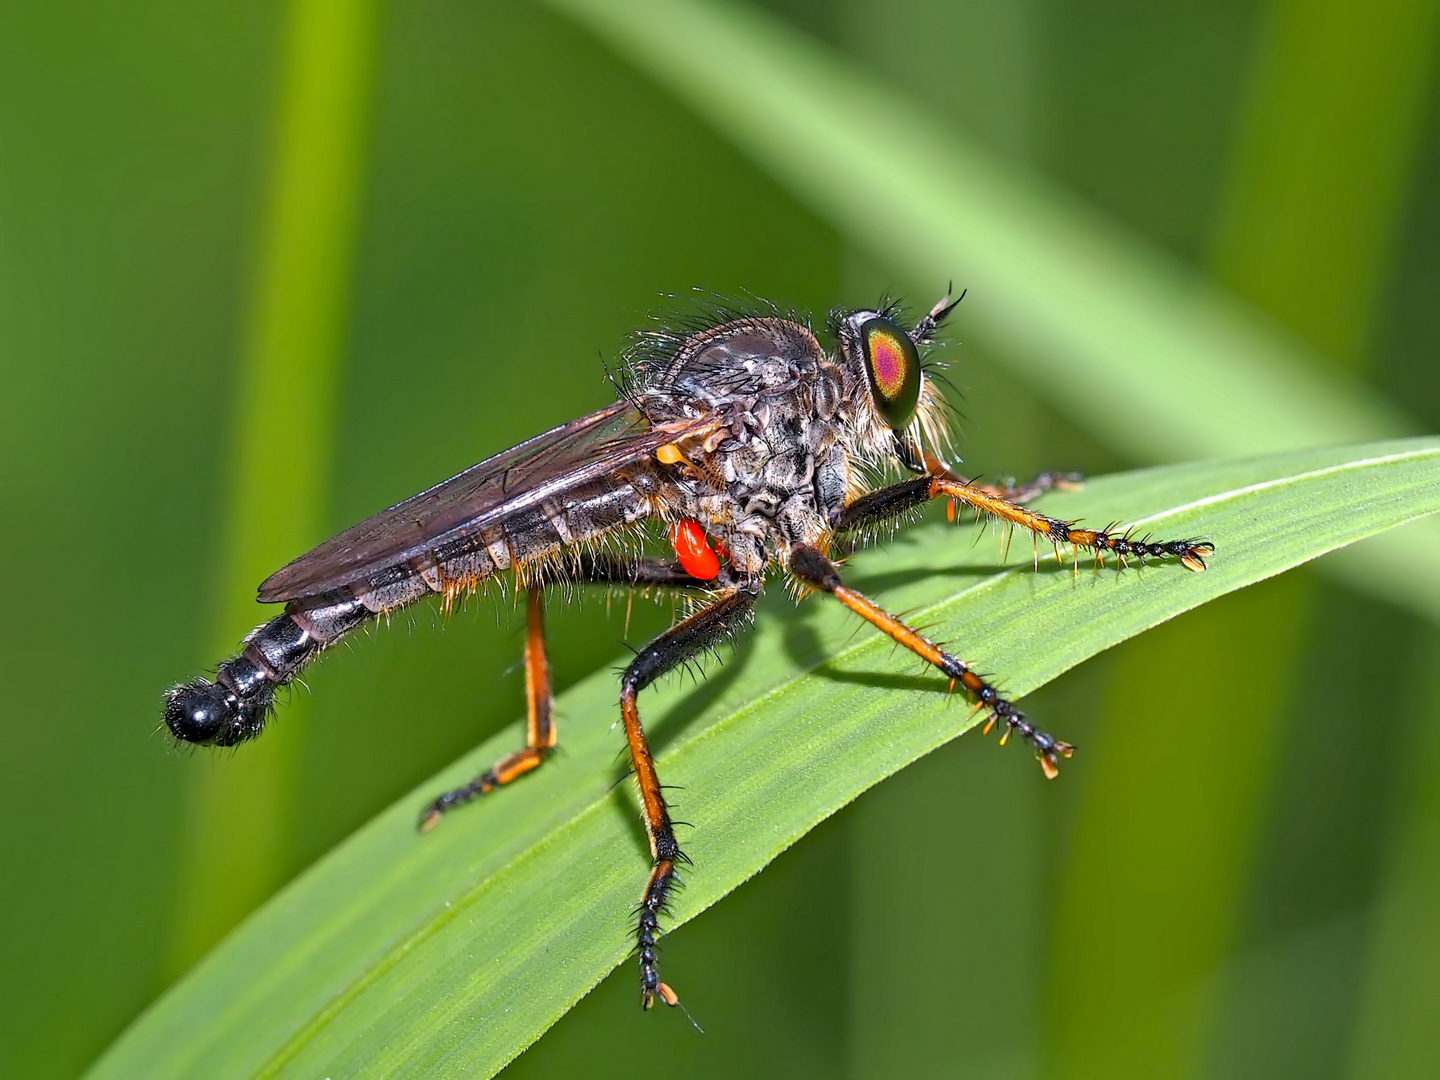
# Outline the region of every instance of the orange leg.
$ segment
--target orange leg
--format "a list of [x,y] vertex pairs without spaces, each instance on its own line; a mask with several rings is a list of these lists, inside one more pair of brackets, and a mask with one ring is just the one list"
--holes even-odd
[[1201,572],[1206,569],[1205,558],[1214,553],[1214,545],[1200,538],[1153,542],[1146,539],[1132,539],[1129,532],[1115,533],[1108,528],[1097,530],[1077,528],[1075,523],[1049,517],[1009,501],[980,487],[946,477],[931,477],[930,482],[930,498],[948,498],[973,507],[978,511],[1017,525],[1051,541],[1057,547],[1064,543],[1098,553],[1113,552],[1124,562],[1132,555],[1142,562],[1148,557],[1176,556],[1189,570]]
[[527,708],[527,735],[525,747],[506,756],[471,782],[437,797],[423,812],[420,822],[421,831],[427,831],[435,826],[446,812],[489,793],[497,787],[509,783],[540,765],[557,744],[557,731],[553,723],[551,686],[544,636],[543,594],[541,587],[531,587],[527,592],[527,633],[525,647],[525,661]]
[[[1097,530],[1077,528],[1076,523],[1049,517],[1012,501],[1013,497],[1032,497],[1045,489],[1034,484],[1016,489],[976,485],[954,475],[928,455],[925,462],[929,475],[907,480],[861,496],[831,515],[831,526],[838,532],[868,528],[912,511],[934,499],[942,498],[974,507],[977,511],[1031,531],[1055,545],[1058,559],[1060,545],[1067,544],[1096,553],[1097,557],[1112,551],[1123,564],[1132,557],[1143,563],[1147,558],[1176,557],[1191,571],[1205,571],[1205,559],[1214,553],[1214,545],[1201,537],[1153,542],[1147,538],[1133,539],[1129,531],[1117,533],[1111,528]],[[1071,482],[1068,477],[1047,473],[1050,487],[1064,487]]]
[[620,706],[633,769],[641,798],[642,815],[652,854],[652,869],[643,892],[637,915],[636,952],[641,974],[643,1009],[652,1008],[657,998],[672,1007],[680,999],[659,977],[656,949],[660,916],[668,911],[668,900],[675,886],[677,865],[688,861],[678,845],[670,815],[641,722],[637,704],[637,693],[657,678],[733,634],[749,619],[761,583],[754,579],[720,593],[710,605],[689,616],[638,652],[622,676]]
[[986,734],[997,723],[1003,724],[1002,746],[1011,733],[1018,733],[1032,744],[1046,778],[1054,779],[1059,773],[1059,758],[1071,756],[1074,748],[1035,728],[1026,717],[965,663],[947,652],[861,594],[843,585],[837,567],[815,548],[798,544],[790,553],[789,571],[804,584],[827,592],[894,640],[949,676],[952,688],[959,683],[987,712]]

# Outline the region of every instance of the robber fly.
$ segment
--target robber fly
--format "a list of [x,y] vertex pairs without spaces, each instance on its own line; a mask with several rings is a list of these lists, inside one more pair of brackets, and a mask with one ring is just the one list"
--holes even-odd
[[[969,666],[849,586],[829,552],[849,536],[899,521],[931,500],[943,499],[1034,533],[1044,541],[1126,559],[1173,557],[1200,572],[1214,547],[1200,538],[1154,542],[1045,516],[1020,504],[1067,479],[1051,473],[1022,488],[985,486],[962,479],[943,463],[947,442],[944,403],[922,351],[954,307],[947,296],[907,331],[897,307],[832,313],[828,326],[837,348],[827,353],[807,323],[773,310],[756,314],[716,309],[688,327],[640,333],[627,350],[615,404],[535,437],[348,529],[276,572],[259,586],[259,601],[285,604],[284,612],[249,634],[239,655],[219,665],[214,682],[200,678],[169,690],[164,715],[171,733],[185,742],[231,747],[261,733],[279,689],[324,650],[361,625],[436,592],[446,605],[503,573],[526,593],[527,742],[463,787],[441,794],[423,810],[421,829],[430,829],[447,813],[541,766],[557,745],[543,626],[543,591],[559,582],[688,592],[698,599],[693,611],[635,654],[620,678],[619,706],[653,861],[637,912],[636,947],[644,1008],[679,1000],[659,974],[655,944],[683,855],[642,726],[636,696],[656,679],[745,627],[770,573],[786,574],[800,590],[827,593],[958,684],[987,714],[986,732],[996,725],[1030,743],[1047,778],[1074,748],[1042,731]],[[650,558],[612,540],[642,536],[646,522],[664,528],[674,558]],[[910,477],[883,487],[875,478],[898,469]]]

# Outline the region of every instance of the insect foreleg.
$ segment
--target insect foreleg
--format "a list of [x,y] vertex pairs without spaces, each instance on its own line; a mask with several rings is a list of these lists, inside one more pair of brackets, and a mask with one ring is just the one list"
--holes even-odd
[[[900,515],[936,498],[948,498],[1030,531],[1056,545],[1069,544],[1099,553],[1114,552],[1123,562],[1129,555],[1140,559],[1176,556],[1188,569],[1199,572],[1206,568],[1205,559],[1214,552],[1214,545],[1201,538],[1158,541],[1131,538],[1130,533],[1105,529],[1095,530],[1078,528],[1075,522],[1048,517],[1001,496],[996,489],[973,484],[950,475],[931,475],[901,482],[857,498],[831,516],[831,525],[838,533],[861,529]],[[1040,492],[1016,489],[1015,493],[1031,498]],[[1065,474],[1049,474],[1052,486],[1061,486],[1054,478]]]
[[633,768],[641,798],[643,818],[652,854],[652,870],[639,903],[636,944],[641,976],[643,1008],[650,1009],[658,997],[668,1005],[677,1005],[678,997],[659,977],[656,952],[660,915],[668,911],[668,898],[676,882],[676,864],[687,861],[677,842],[668,809],[640,719],[636,700],[639,691],[662,675],[737,631],[751,616],[761,583],[757,579],[743,581],[642,648],[623,673],[620,705]]
[[984,729],[987,733],[997,722],[1005,725],[1001,743],[1012,733],[1018,733],[1032,744],[1045,775],[1052,779],[1058,775],[1059,758],[1071,756],[1073,747],[1035,728],[1024,715],[967,665],[859,593],[843,584],[837,567],[815,548],[798,544],[790,551],[789,572],[806,585],[828,592],[853,611],[949,677],[952,688],[958,683],[987,711],[988,719]]
[[988,484],[966,479],[953,471],[940,459],[931,453],[923,453],[917,458],[916,453],[904,439],[897,437],[896,448],[903,464],[914,472],[969,485],[988,494],[1013,503],[1025,503],[1050,490],[1073,490],[1083,486],[1083,475],[1074,472],[1046,471],[1025,484],[1016,484],[1012,478],[999,484]]
[[425,832],[436,825],[445,812],[476,799],[538,767],[556,746],[558,734],[553,721],[552,696],[544,633],[543,590],[537,586],[527,589],[527,631],[525,647],[525,663],[527,706],[527,729],[526,746],[506,756],[469,783],[439,796],[422,813],[419,827]]
[[883,523],[917,509],[932,500],[932,480],[929,476],[903,481],[860,496],[831,514],[830,524],[835,531],[841,533],[859,530]]
[[1098,553],[1113,552],[1124,562],[1129,555],[1139,559],[1175,556],[1190,570],[1200,572],[1206,569],[1205,558],[1213,553],[1214,545],[1201,538],[1154,541],[1131,538],[1130,532],[1116,532],[1109,528],[1096,530],[1078,528],[1075,522],[1051,518],[964,482],[943,477],[932,477],[930,481],[932,498],[949,498],[1026,529],[1056,545],[1068,544]]

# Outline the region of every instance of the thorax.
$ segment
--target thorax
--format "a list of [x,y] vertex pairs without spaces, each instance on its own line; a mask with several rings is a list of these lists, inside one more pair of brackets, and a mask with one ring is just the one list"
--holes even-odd
[[664,507],[668,515],[694,518],[729,550],[732,565],[743,573],[757,573],[797,542],[816,542],[826,530],[827,512],[843,504],[849,480],[848,432],[850,403],[843,371],[826,357],[809,329],[788,320],[760,319],[724,324],[675,360],[643,399],[647,412],[663,421],[715,416],[717,429],[687,448],[682,459],[666,464],[673,484],[670,495],[682,505]]

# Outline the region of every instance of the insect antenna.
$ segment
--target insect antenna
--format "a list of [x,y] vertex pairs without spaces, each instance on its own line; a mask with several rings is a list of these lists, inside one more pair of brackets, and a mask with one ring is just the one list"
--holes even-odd
[[953,288],[953,281],[947,284],[946,294],[919,322],[910,336],[917,346],[930,341],[934,333],[965,297],[969,290],[964,290],[953,302],[949,300]]

